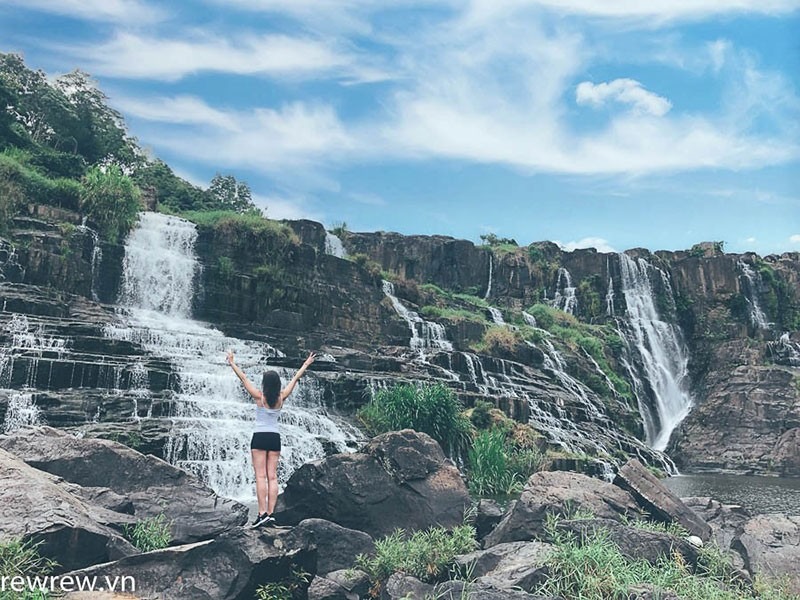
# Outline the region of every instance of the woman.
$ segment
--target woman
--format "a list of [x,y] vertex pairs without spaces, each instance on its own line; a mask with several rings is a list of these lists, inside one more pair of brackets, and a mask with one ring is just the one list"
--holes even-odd
[[256,400],[256,421],[251,443],[251,454],[256,480],[256,489],[258,504],[258,514],[252,525],[253,528],[276,522],[272,515],[277,501],[278,489],[277,470],[281,448],[281,442],[278,422],[282,407],[286,399],[293,391],[299,379],[316,358],[316,354],[312,352],[285,388],[281,389],[281,379],[276,371],[270,370],[263,373],[261,390],[257,389],[247,378],[243,371],[235,364],[233,352],[228,350],[227,360],[247,391]]

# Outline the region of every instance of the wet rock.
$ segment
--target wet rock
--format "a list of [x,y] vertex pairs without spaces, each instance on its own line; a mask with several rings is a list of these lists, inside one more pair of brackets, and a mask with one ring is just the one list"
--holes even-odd
[[317,573],[322,576],[334,571],[350,568],[354,565],[356,556],[360,554],[370,554],[374,552],[375,546],[373,539],[366,533],[359,531],[345,528],[332,522],[321,519],[312,518],[301,521],[297,526],[297,530],[306,532],[317,548],[318,552]]

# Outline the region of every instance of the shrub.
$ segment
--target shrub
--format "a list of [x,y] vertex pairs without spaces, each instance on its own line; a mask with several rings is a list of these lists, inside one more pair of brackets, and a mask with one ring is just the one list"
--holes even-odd
[[8,231],[8,226],[12,218],[18,214],[24,202],[24,195],[18,184],[12,181],[0,179],[0,233],[4,233]]
[[470,525],[456,526],[451,532],[441,527],[434,527],[427,530],[414,532],[409,538],[402,528],[375,543],[375,552],[372,556],[359,555],[356,559],[356,566],[368,574],[373,585],[371,593],[375,598],[379,595],[383,585],[393,573],[400,572],[408,574],[425,582],[439,582],[453,565],[455,556],[476,550],[475,529]]
[[505,326],[495,326],[487,329],[483,335],[482,343],[486,352],[500,354],[513,354],[516,350],[519,344],[519,339],[515,332]]
[[535,304],[526,311],[535,318],[538,326],[543,329],[548,330],[555,324],[555,319],[554,315],[555,309],[543,304]]
[[491,425],[492,421],[490,410],[494,407],[489,403],[479,399],[475,404],[470,415],[470,420],[477,429],[486,429]]
[[144,519],[133,525],[128,525],[124,527],[124,535],[134,546],[143,552],[147,552],[167,547],[171,540],[171,525],[163,513],[156,516]]
[[457,455],[467,446],[471,431],[470,422],[462,412],[462,405],[451,389],[442,384],[424,385],[401,384],[391,388],[379,390],[371,401],[359,411],[358,416],[372,434],[407,428],[426,433],[439,442],[445,451],[451,455]]
[[[5,583],[10,578],[17,576],[39,577],[48,575],[57,565],[54,561],[41,557],[37,549],[40,544],[14,539],[0,543],[0,577]],[[10,589],[4,590],[0,588],[0,600],[40,600],[47,597],[44,592],[27,590],[23,592],[17,592]]]
[[118,165],[110,165],[104,168],[92,167],[83,179],[84,186],[81,202],[82,211],[96,227],[100,236],[109,241],[115,243],[122,240],[134,224],[141,207],[140,202],[141,192],[131,179],[123,173]]
[[26,164],[28,153],[14,149],[7,149],[0,154],[0,180],[12,183],[22,193],[25,201],[42,203],[74,210],[78,209],[82,187],[79,182],[68,179],[51,179]]
[[540,467],[542,456],[535,448],[522,449],[515,446],[508,438],[504,429],[498,428],[480,432],[476,437],[468,454],[468,480],[471,493],[476,496],[508,495],[520,491],[527,478]]

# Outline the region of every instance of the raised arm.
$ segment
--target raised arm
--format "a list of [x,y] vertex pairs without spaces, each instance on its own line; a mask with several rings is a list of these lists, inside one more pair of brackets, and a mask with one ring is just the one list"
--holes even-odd
[[262,400],[262,393],[256,386],[252,384],[239,366],[235,364],[233,351],[228,350],[226,359],[242,383],[249,394],[257,401]]
[[310,352],[307,358],[286,387],[281,391],[281,402],[283,402],[293,391],[298,381],[307,369],[316,359],[316,352]]

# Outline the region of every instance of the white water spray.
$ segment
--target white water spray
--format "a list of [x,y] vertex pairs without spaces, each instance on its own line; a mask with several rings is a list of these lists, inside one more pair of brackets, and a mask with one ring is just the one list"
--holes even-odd
[[640,358],[642,374],[652,390],[653,412],[647,399],[642,381],[630,360],[626,363],[645,422],[648,444],[655,449],[664,451],[674,428],[687,416],[692,404],[692,399],[687,389],[688,369],[688,354],[682,343],[676,327],[660,318],[655,305],[649,274],[654,269],[667,283],[666,274],[650,265],[642,258],[635,260],[626,254],[620,253],[621,283],[626,305],[626,326],[622,332],[624,337]]
[[390,281],[384,280],[382,285],[384,293],[390,300],[397,314],[406,321],[411,332],[410,347],[421,352],[426,349],[435,349],[449,351],[453,351],[452,343],[447,340],[444,325],[422,319],[417,313],[406,308],[394,293],[394,286]]
[[[138,227],[132,231],[127,241],[119,309],[125,324],[107,326],[106,333],[109,337],[135,342],[152,354],[171,361],[178,375],[172,409],[172,427],[165,451],[166,460],[198,475],[219,494],[245,501],[253,501],[254,487],[249,445],[254,417],[254,404],[225,361],[225,352],[230,349],[251,380],[257,385],[269,359],[283,354],[267,344],[228,337],[206,324],[191,319],[194,280],[199,268],[193,249],[196,236],[195,226],[188,221],[155,213],[141,213]],[[329,441],[341,452],[359,436],[354,429],[328,416],[321,402],[321,391],[312,375],[308,375],[299,382],[294,394],[287,401],[281,419],[283,449],[279,479],[284,484],[292,472],[305,462],[325,456],[322,441]],[[276,368],[285,383],[293,373],[286,369]]]

